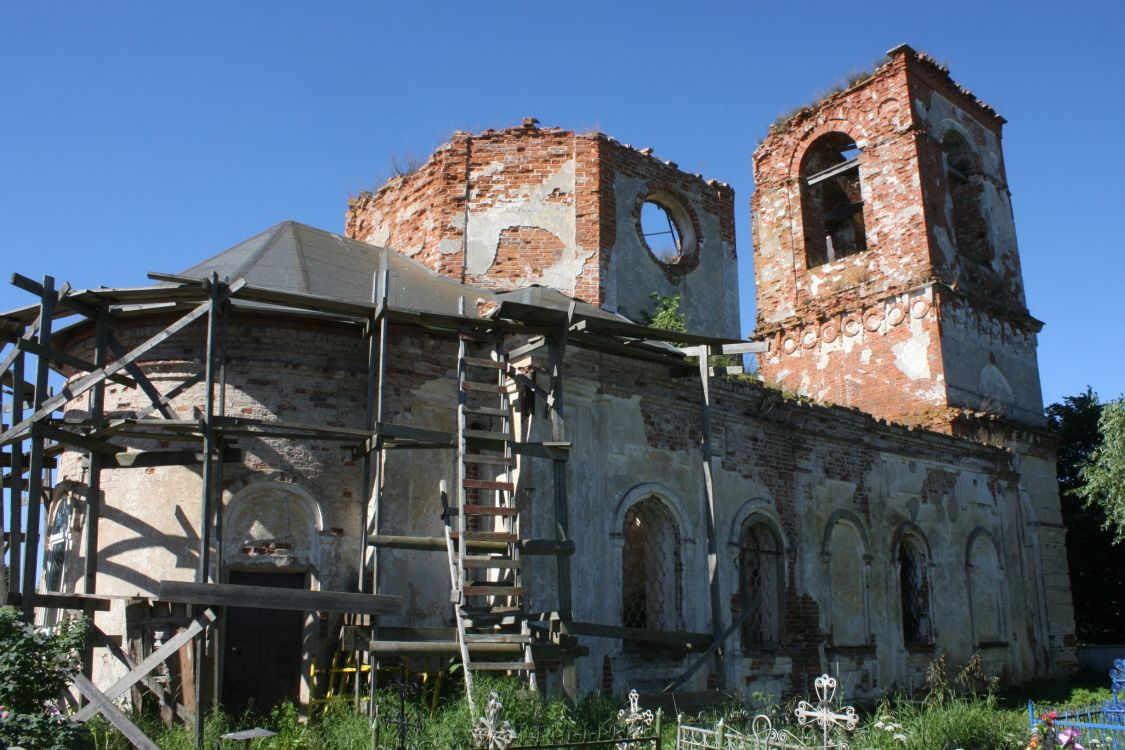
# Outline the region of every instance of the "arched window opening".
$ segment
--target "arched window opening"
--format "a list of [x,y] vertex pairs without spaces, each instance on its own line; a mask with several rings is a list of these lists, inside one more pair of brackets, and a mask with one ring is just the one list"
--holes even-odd
[[783,563],[782,550],[779,538],[766,522],[760,520],[746,526],[740,539],[739,562],[739,592],[733,617],[739,617],[748,610],[750,614],[743,624],[741,632],[743,649],[777,645],[781,640],[783,581]]
[[867,246],[859,165],[860,151],[852,138],[842,133],[830,133],[820,137],[809,147],[804,156],[801,170],[802,208],[806,247],[807,267],[811,268],[865,251]]
[[68,493],[63,495],[56,501],[53,514],[47,528],[43,575],[43,587],[46,592],[63,592],[64,572],[66,559],[70,546],[74,505],[71,495]]
[[680,537],[673,518],[657,497],[651,495],[631,506],[625,514],[622,578],[622,624],[627,627],[668,630],[679,630],[681,621],[681,574]]
[[929,592],[926,557],[922,548],[914,539],[904,538],[899,548],[898,558],[902,627],[904,643],[908,646],[928,645],[932,642],[929,607]]
[[983,264],[991,263],[993,256],[987,225],[981,203],[983,187],[972,151],[965,139],[957,131],[949,131],[945,136],[942,143],[951,207],[951,220],[954,240],[961,255]]

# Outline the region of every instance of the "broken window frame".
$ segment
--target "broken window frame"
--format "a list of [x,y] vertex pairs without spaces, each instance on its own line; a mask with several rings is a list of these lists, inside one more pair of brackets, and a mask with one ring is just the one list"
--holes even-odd
[[[747,652],[756,649],[776,647],[782,643],[784,638],[784,547],[777,531],[769,521],[759,517],[749,519],[744,525],[739,538],[738,573],[738,612],[732,613],[732,617],[737,617],[748,608],[769,609],[770,618],[757,617],[753,613],[743,624],[740,635],[742,649]],[[762,565],[768,565],[772,570],[769,575],[763,574],[758,577],[759,584],[767,578],[773,579],[763,585],[753,586],[748,573],[753,557]],[[773,549],[767,549],[751,546],[761,542],[764,537]]]
[[[821,135],[809,145],[802,160],[801,178],[802,218],[805,237],[806,268],[810,269],[868,251],[866,221],[863,213],[864,201],[860,164],[862,153],[853,139],[844,133],[832,132]],[[848,190],[843,183],[853,179],[859,200],[850,200],[825,211],[821,205],[824,201],[824,192],[835,180],[835,186],[844,198],[848,198]],[[842,160],[808,175],[804,174],[808,159],[823,150],[838,153]],[[845,253],[836,244],[846,249],[848,245],[837,241],[847,234],[849,226],[852,235],[851,248]]]
[[[653,192],[644,195],[637,209],[636,218],[638,235],[642,244],[652,259],[665,269],[691,270],[698,261],[698,240],[696,228],[692,213],[679,197],[669,192]],[[645,207],[650,204],[664,215],[669,228],[646,232],[644,218]],[[670,236],[674,238],[676,250],[675,254],[658,251],[650,243],[648,237]]]
[[[973,205],[968,205],[963,194],[979,189],[974,179],[980,177],[968,139],[954,128],[944,134],[940,143],[941,156],[946,175],[946,188],[951,206],[949,218],[950,224],[949,231],[959,256],[982,266],[988,266],[995,254],[981,200],[981,195],[970,196]],[[968,227],[979,225],[982,230],[977,237],[967,238]]]
[[897,555],[897,562],[899,586],[900,619],[903,642],[906,647],[928,647],[933,645],[933,631],[929,592],[928,557],[923,543],[909,533],[900,540]]
[[[682,630],[682,592],[683,566],[680,531],[672,513],[657,495],[649,495],[634,503],[627,509],[623,521],[624,543],[622,548],[621,605],[622,626],[658,630]],[[626,640],[623,645],[627,651],[651,651],[655,646]]]

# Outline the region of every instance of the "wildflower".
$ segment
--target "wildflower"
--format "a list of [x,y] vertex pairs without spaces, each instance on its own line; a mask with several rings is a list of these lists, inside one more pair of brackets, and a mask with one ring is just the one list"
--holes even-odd
[[1058,739],[1059,745],[1067,750],[1085,750],[1077,741],[1081,736],[1081,731],[1074,729],[1065,729],[1058,734]]
[[908,740],[907,736],[901,733],[897,733],[893,735],[892,739],[896,740],[905,744]]

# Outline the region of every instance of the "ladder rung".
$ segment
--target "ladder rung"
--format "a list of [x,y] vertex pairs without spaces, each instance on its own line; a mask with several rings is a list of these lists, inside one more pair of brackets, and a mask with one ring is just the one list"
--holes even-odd
[[465,596],[502,596],[522,597],[524,592],[522,587],[503,584],[468,584],[461,587],[462,591]]
[[467,666],[471,669],[481,671],[532,671],[536,668],[533,662],[470,662]]
[[499,456],[475,454],[465,454],[462,461],[467,464],[482,464],[508,466],[515,466],[516,462],[515,458],[510,456]]
[[501,481],[474,479],[463,479],[463,487],[467,489],[473,489],[494,490],[508,492],[514,491],[514,483],[506,481]]
[[519,537],[514,533],[504,532],[465,531],[465,539],[470,542],[475,541],[492,541],[512,543],[519,542]]
[[512,437],[507,434],[498,432],[477,430],[465,430],[463,434],[467,442],[477,443],[486,442],[513,442]]
[[509,410],[500,408],[469,405],[465,405],[463,409],[466,413],[476,415],[496,417],[505,417],[509,416]]
[[531,643],[531,636],[527,634],[497,633],[466,633],[464,639],[466,643]]
[[507,516],[511,517],[518,516],[519,512],[516,508],[465,503],[464,508],[465,515],[478,515]]
[[507,369],[507,363],[505,362],[489,359],[470,357],[467,356],[463,358],[463,362],[467,365],[477,367],[483,367],[501,370]]
[[491,383],[483,383],[465,380],[461,384],[462,390],[486,392],[502,394],[507,393],[508,389],[506,385],[495,384]]
[[521,561],[505,558],[477,556],[466,556],[462,559],[464,568],[479,569],[515,569],[523,567]]

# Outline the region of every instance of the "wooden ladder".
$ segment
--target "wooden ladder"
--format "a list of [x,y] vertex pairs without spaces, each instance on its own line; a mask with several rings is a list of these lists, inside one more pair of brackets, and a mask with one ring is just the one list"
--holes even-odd
[[[537,689],[520,554],[520,517],[513,501],[514,486],[512,473],[517,464],[512,446],[515,442],[509,393],[509,359],[499,342],[461,332],[458,343],[457,476],[455,510],[445,515],[456,625],[467,696],[475,716],[472,688],[473,672],[507,672],[525,675],[532,690]],[[469,356],[469,344],[491,344],[490,357]],[[474,543],[488,543],[485,550],[469,548]]]

